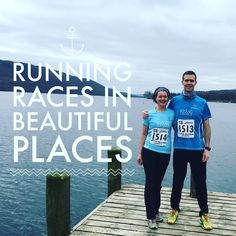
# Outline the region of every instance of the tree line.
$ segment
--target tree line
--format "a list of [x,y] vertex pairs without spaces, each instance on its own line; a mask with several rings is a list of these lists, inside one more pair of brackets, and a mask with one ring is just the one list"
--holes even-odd
[[[196,91],[197,95],[207,100],[207,101],[222,102],[227,102],[236,103],[236,89],[232,89],[230,90],[220,90],[202,91]],[[144,99],[145,98],[151,99],[153,95],[154,94],[150,91],[145,91],[143,95]],[[180,93],[171,93],[171,98],[179,94]]]

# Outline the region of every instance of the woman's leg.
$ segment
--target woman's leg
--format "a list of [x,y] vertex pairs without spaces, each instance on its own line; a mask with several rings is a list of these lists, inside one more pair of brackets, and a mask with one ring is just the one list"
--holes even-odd
[[161,195],[160,193],[162,185],[161,185],[167,168],[169,163],[170,157],[170,155],[169,154],[165,154],[159,153],[159,156],[157,157],[158,161],[158,167],[157,171],[158,175],[156,186],[157,184],[157,195],[156,199],[157,213],[159,213],[159,210],[161,202]]
[[143,148],[142,155],[145,174],[145,190],[144,194],[145,202],[146,209],[147,219],[155,219],[160,205],[160,195],[161,183],[165,173],[167,167],[169,162],[169,159],[167,154],[163,154],[166,155],[164,158],[162,154]]

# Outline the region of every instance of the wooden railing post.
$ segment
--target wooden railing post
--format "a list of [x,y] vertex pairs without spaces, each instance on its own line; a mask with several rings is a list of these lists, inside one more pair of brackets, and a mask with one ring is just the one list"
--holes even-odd
[[70,176],[65,173],[59,174],[57,173],[53,174],[47,174],[46,185],[46,208],[47,224],[47,228],[48,236],[68,236],[70,233]]
[[121,189],[121,162],[118,161],[116,157],[116,155],[120,155],[121,157],[121,149],[115,148],[110,149],[112,150],[108,150],[108,158],[110,158],[113,160],[110,162],[108,162],[108,196],[109,196],[114,192]]
[[190,197],[195,198],[196,198],[196,194],[195,183],[192,175],[191,173],[190,182]]

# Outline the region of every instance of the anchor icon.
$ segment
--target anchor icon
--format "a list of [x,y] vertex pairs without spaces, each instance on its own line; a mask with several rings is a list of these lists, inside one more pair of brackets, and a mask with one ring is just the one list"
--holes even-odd
[[72,56],[80,54],[83,50],[85,46],[84,43],[81,43],[81,45],[79,49],[77,51],[74,47],[74,44],[75,40],[79,39],[78,33],[77,35],[76,33],[76,29],[72,26],[70,27],[69,27],[67,36],[65,37],[68,38],[70,40],[71,46],[70,48],[64,48],[63,44],[60,45],[62,51],[66,54]]

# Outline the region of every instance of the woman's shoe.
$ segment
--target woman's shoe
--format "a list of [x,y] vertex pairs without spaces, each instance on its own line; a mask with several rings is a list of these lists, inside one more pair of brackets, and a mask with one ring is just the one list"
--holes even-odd
[[148,227],[151,229],[157,229],[158,227],[156,220],[157,219],[155,219],[150,220],[149,218],[148,223]]
[[159,213],[156,215],[156,222],[163,222],[163,220],[164,220],[162,215]]

